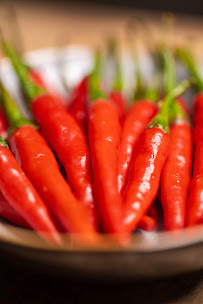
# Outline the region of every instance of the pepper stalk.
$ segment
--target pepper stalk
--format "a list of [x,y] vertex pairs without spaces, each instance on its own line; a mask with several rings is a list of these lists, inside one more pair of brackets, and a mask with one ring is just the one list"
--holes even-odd
[[183,80],[182,82],[178,84],[175,88],[168,93],[164,99],[159,112],[152,121],[149,126],[149,128],[158,128],[162,129],[165,133],[169,134],[169,114],[171,106],[174,102],[174,99],[185,92],[190,86],[191,85],[191,81],[189,80]]
[[15,130],[19,128],[24,125],[32,125],[33,127],[37,127],[33,122],[25,118],[22,113],[20,109],[4,86],[0,80],[0,102],[1,104],[6,117],[9,124],[10,125],[9,132],[10,133]]
[[101,79],[102,61],[102,55],[100,51],[98,49],[95,53],[94,62],[94,66],[91,74],[90,75],[90,100],[91,102],[97,99],[104,98],[106,97],[104,93],[102,91],[100,87]]
[[28,101],[29,102],[30,102],[36,97],[45,92],[42,88],[34,84],[29,78],[29,69],[22,59],[21,57],[13,47],[13,46],[4,40],[2,40],[2,47],[5,53],[9,58],[10,59],[23,88]]
[[175,52],[175,53],[177,57],[187,68],[190,74],[194,77],[195,81],[195,85],[196,89],[198,92],[202,92],[203,90],[203,79],[199,69],[195,60],[192,54],[187,50],[181,48],[177,48]]
[[123,83],[123,79],[122,70],[118,54],[118,47],[117,43],[115,39],[112,39],[108,41],[108,45],[107,50],[108,48],[108,53],[109,57],[113,60],[115,68],[114,70],[114,74],[112,82],[112,88],[115,92],[116,91],[122,92],[124,84]]

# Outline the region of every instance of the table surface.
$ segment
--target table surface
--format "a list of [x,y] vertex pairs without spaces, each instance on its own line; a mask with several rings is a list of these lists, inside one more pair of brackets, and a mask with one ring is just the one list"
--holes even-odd
[[[30,304],[35,303],[42,304],[51,303],[58,304],[67,303],[71,304],[82,303],[138,303],[165,304],[199,304],[203,303],[203,270],[195,273],[184,275],[173,278],[118,283],[114,282],[107,284],[104,282],[75,281],[68,279],[47,277],[39,274],[34,274],[27,272],[21,270],[20,265],[16,268],[10,265],[9,260],[0,254],[0,267],[1,271],[0,292],[0,304]],[[24,51],[41,48],[50,47],[54,45],[61,47],[69,43],[80,44],[88,44],[89,46],[102,45],[103,41],[102,37],[108,37],[109,33],[117,35],[122,40],[124,36],[124,31],[125,25],[129,19],[135,12],[128,8],[100,7],[92,5],[88,8],[85,4],[75,5],[71,2],[62,2],[56,6],[54,2],[41,4],[34,1],[30,2],[18,1],[15,5],[18,18],[21,40]],[[199,18],[179,16],[178,21],[180,31],[187,32],[188,36],[196,37],[201,34],[201,30],[203,26],[203,21]],[[140,11],[136,11],[136,15],[146,20],[156,28],[157,24],[159,23],[160,17],[157,13],[150,14]],[[0,16],[4,13],[3,6],[0,2]],[[0,25],[2,26],[2,18],[0,18]]]
[[119,282],[119,283],[114,282],[108,283],[104,281],[98,281],[80,280],[76,280],[47,276],[22,270],[20,265],[13,266],[15,263],[10,264],[8,259],[1,253],[0,258],[1,279],[0,282],[0,304],[51,304],[49,303],[59,304],[67,303],[72,304],[77,304],[81,303],[85,304],[122,303],[135,303],[148,304],[150,299],[150,304],[203,304],[203,271],[183,275],[170,278],[165,278],[153,280]]

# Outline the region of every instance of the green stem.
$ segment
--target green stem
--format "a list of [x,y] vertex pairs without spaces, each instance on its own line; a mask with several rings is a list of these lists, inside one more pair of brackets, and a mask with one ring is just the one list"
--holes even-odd
[[174,101],[171,106],[169,114],[169,121],[171,125],[175,124],[176,122],[180,120],[183,121],[187,121],[185,120],[189,121],[189,119],[186,114],[182,109],[178,103],[176,102],[178,101]]
[[159,112],[152,121],[149,126],[149,128],[158,128],[162,129],[165,133],[169,134],[169,115],[170,109],[174,102],[174,99],[183,93],[190,87],[191,83],[191,81],[189,80],[184,80],[179,84],[172,90],[169,93],[164,99],[160,110]]
[[36,97],[44,92],[44,90],[33,83],[29,78],[29,68],[26,66],[21,58],[14,48],[8,43],[6,41],[2,41],[2,46],[5,53],[10,59],[18,77],[21,83],[22,87],[29,102],[30,102]]
[[100,87],[101,79],[102,61],[102,56],[101,52],[97,50],[95,53],[95,61],[93,70],[90,76],[90,100],[93,101],[97,99],[104,98],[106,97],[104,93],[102,91]]
[[2,146],[8,148],[8,145],[6,141],[0,136],[0,146]]
[[189,51],[181,49],[182,48],[177,48],[175,52],[176,55],[178,59],[182,61],[187,67],[187,68],[190,73],[195,79],[195,85],[198,92],[199,92],[203,91],[203,80],[196,62],[192,55]]
[[115,66],[114,75],[112,83],[112,89],[116,91],[120,91],[120,93],[123,89],[123,78],[122,71],[118,54],[118,47],[116,41],[113,39],[111,39],[108,43],[108,53],[110,58],[113,59],[114,64]]
[[164,95],[166,95],[175,87],[176,81],[176,69],[175,60],[171,51],[166,47],[162,46],[160,48],[158,53],[160,61],[160,65],[163,73],[164,79],[163,87]]
[[146,89],[143,77],[140,69],[139,64],[140,63],[136,62],[136,70],[135,75],[136,83],[136,87],[134,92],[133,101],[140,100],[138,99],[143,99],[145,96]]
[[3,109],[11,130],[13,131],[24,125],[30,125],[35,126],[35,125],[32,121],[25,119],[21,111],[9,93],[3,85],[1,81],[0,83],[0,102],[3,108]]

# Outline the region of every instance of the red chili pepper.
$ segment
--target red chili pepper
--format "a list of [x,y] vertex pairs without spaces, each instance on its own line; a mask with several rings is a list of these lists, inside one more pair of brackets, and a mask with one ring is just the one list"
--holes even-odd
[[[185,224],[186,206],[191,179],[192,155],[193,148],[191,127],[190,127],[186,113],[189,112],[188,108],[185,102],[182,98],[178,97],[171,106],[169,114],[171,127],[170,128],[170,146],[167,159],[161,177],[161,202],[163,207],[164,217],[164,225],[166,230],[174,230],[183,228]],[[162,47],[161,54],[162,67],[164,72],[164,88],[165,94],[168,94],[170,90],[174,88],[176,75],[174,55],[166,47]]]
[[157,112],[158,108],[156,104],[148,100],[142,100],[135,103],[129,111],[125,119],[122,130],[118,162],[118,178],[119,192],[122,194],[126,185],[129,171],[132,161],[136,145],[137,145],[141,135],[151,120]]
[[202,163],[203,157],[203,93],[200,93],[195,97],[194,102],[194,137],[195,151],[194,155],[193,174],[188,202],[187,216],[186,221],[187,225],[190,226],[203,223],[203,195],[202,197],[203,189],[203,161]]
[[183,228],[185,224],[186,206],[191,179],[192,157],[193,148],[192,137],[192,131],[189,123],[184,117],[183,113],[176,103],[174,101],[173,109],[170,110],[174,111],[174,115],[172,125],[170,128],[170,145],[167,160],[163,169],[161,179],[161,202],[163,207],[164,217],[164,225],[166,230],[173,230]]
[[28,99],[31,103],[31,108],[33,115],[40,127],[42,133],[59,158],[66,171],[68,180],[72,187],[76,196],[81,200],[89,210],[94,219],[94,204],[93,200],[91,179],[90,166],[89,152],[85,136],[75,120],[58,101],[55,97],[45,93],[43,90],[35,85],[28,79],[26,69],[18,58],[14,49],[6,43],[4,42],[3,46],[5,51],[11,60],[18,76],[21,82],[21,84]]
[[4,139],[6,139],[8,134],[7,133],[8,128],[6,119],[5,118],[2,110],[0,107],[0,136]]
[[31,227],[35,230],[44,238],[49,241],[54,242],[60,243],[61,241],[54,223],[45,205],[41,199],[33,186],[19,165],[10,151],[5,141],[0,137],[0,165],[1,169],[0,180],[0,190],[6,199],[17,212],[22,215],[25,220],[29,223]]
[[117,176],[117,159],[120,137],[120,125],[118,113],[113,105],[109,102],[101,99],[102,100],[97,100],[92,103],[89,108],[88,135],[92,165],[93,178],[95,190],[96,201],[102,224],[102,227],[105,232],[117,233],[122,232],[121,207],[121,199],[118,193]]
[[71,115],[75,118],[78,124],[84,132],[85,130],[86,132],[86,126],[87,120],[86,122],[87,114],[88,94],[88,77],[84,77],[77,87],[76,85],[76,87],[73,91],[70,98],[70,102],[68,106],[68,110]]
[[0,216],[12,223],[24,228],[28,228],[30,227],[26,221],[24,219],[9,203],[5,198],[1,192],[0,193]]
[[90,236],[95,234],[95,229],[93,224],[92,213],[88,215],[87,211],[81,203],[76,199],[67,183],[61,174],[56,160],[48,145],[40,134],[31,123],[31,122],[25,119],[17,106],[14,102],[11,97],[2,84],[0,84],[2,97],[2,103],[11,125],[14,130],[10,137],[10,143],[12,151],[25,172],[44,200],[63,230],[79,234],[79,238],[82,240]]
[[181,93],[188,85],[188,81],[185,81],[172,91],[166,98],[159,113],[155,117],[152,122],[142,135],[138,144],[133,160],[128,182],[124,196],[124,224],[127,231],[131,231],[135,229],[141,219],[147,211],[157,195],[162,170],[166,160],[169,146],[169,137],[168,133],[169,129],[168,124],[168,111],[172,99]]

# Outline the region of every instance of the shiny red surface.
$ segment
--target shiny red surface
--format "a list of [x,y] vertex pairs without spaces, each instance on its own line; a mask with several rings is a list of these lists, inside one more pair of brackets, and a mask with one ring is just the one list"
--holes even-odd
[[86,233],[95,233],[92,216],[90,219],[89,209],[84,208],[84,205],[76,199],[66,181],[60,172],[58,164],[52,152],[44,139],[36,129],[31,126],[23,126],[16,131],[11,135],[10,142],[11,148],[16,158],[31,181],[38,191],[57,221],[64,231],[69,231],[73,233],[80,233],[82,239],[82,235]]
[[47,208],[35,189],[21,168],[8,148],[0,146],[0,165],[1,169],[0,180],[0,190],[6,199],[17,212],[28,222],[31,227],[35,230],[43,237],[50,241],[59,243],[60,239],[55,226],[55,225]]
[[164,225],[166,230],[173,230],[185,227],[185,222],[186,208],[189,189],[191,178],[192,160],[193,148],[192,131],[190,125],[186,122],[183,121],[170,127],[170,143],[168,156],[164,167],[162,172],[161,181],[161,202],[163,207],[164,217]]
[[89,151],[85,136],[83,132],[75,120],[53,96],[47,94],[43,94],[35,99],[32,103],[31,108],[34,116],[40,127],[42,133],[59,158],[66,171],[68,181],[71,186],[73,191],[78,199],[79,199],[94,213],[94,207],[92,191]]
[[92,103],[89,108],[88,135],[90,150],[92,164],[92,168],[96,201],[102,227],[105,232],[116,233],[122,232],[121,198],[118,192],[117,169],[119,144],[120,140],[120,125],[118,112],[111,102],[103,100],[97,100]]
[[119,192],[122,193],[126,185],[129,171],[133,157],[136,146],[139,140],[141,135],[153,117],[157,112],[158,109],[156,104],[150,101],[146,100],[142,100],[135,103],[131,108],[126,116],[121,133],[121,138],[119,154],[118,163],[118,176]]
[[129,180],[124,195],[124,222],[126,229],[130,231],[134,230],[137,226],[139,222],[144,215],[152,204],[156,196],[158,191],[161,173],[166,159],[169,147],[169,135],[165,134],[161,129],[157,128],[153,128],[151,129],[146,129],[140,139],[138,146],[137,146],[129,176]]

